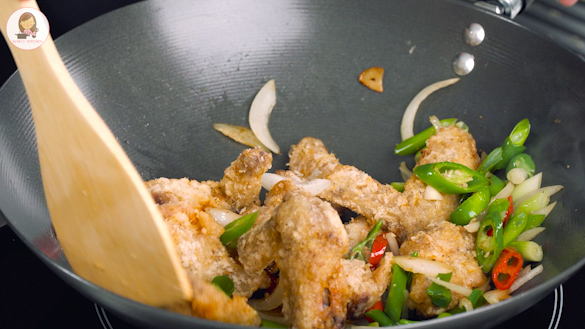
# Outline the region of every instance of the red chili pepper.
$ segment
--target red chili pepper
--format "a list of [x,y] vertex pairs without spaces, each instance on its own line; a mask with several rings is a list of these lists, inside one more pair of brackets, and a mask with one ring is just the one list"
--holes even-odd
[[510,287],[516,279],[523,266],[523,259],[520,253],[512,248],[507,248],[502,251],[500,256],[496,262],[492,271],[492,279],[497,289],[501,290],[505,290],[510,288]]
[[[384,305],[382,301],[380,300],[379,300],[370,308],[365,312],[376,309],[382,311],[384,310]],[[374,320],[366,316],[366,320],[370,323],[375,322]]]
[[374,241],[372,245],[372,249],[371,254],[369,259],[369,263],[373,266],[377,266],[380,262],[385,253],[385,252],[387,245],[387,241],[383,235],[384,234],[379,234]]
[[[506,212],[506,215],[502,222],[503,222],[504,227],[509,218],[513,212],[513,201],[512,196],[508,196],[509,206]],[[490,229],[487,233],[488,236],[493,236],[493,229]]]

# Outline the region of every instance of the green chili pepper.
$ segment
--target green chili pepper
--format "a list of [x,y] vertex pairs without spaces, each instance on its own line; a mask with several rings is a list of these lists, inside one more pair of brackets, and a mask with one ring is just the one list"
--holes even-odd
[[393,182],[389,184],[395,189],[400,192],[404,192],[404,188],[405,184],[404,182]]
[[283,324],[268,320],[263,319],[261,320],[262,322],[261,327],[270,328],[287,328],[287,326]]
[[371,249],[374,241],[379,234],[383,222],[380,218],[376,223],[369,232],[364,240],[358,244],[351,250],[350,255],[350,259],[354,259],[367,260],[363,252],[364,247]]
[[438,318],[443,318],[448,316],[452,316],[452,314],[447,312],[442,312],[444,313],[440,313],[437,317]]
[[499,193],[505,186],[505,184],[500,178],[495,175],[491,175],[490,178],[490,196],[493,197]]
[[388,326],[394,326],[396,321],[392,321],[385,313],[380,310],[376,309],[373,309],[365,313],[366,316],[379,323],[379,325],[383,327]]
[[473,194],[460,204],[450,215],[450,221],[457,225],[466,225],[482,211],[489,205],[490,197],[490,189],[486,186]]
[[390,285],[387,299],[385,307],[384,312],[392,321],[396,322],[400,319],[402,311],[404,300],[404,292],[406,288],[407,278],[406,274],[402,268],[396,264],[393,264],[392,271],[392,279]]
[[504,141],[502,148],[502,157],[500,161],[495,165],[494,169],[499,170],[507,167],[512,158],[522,153],[527,148],[522,145],[517,145],[512,143],[509,137]]
[[502,147],[498,147],[491,152],[490,153],[484,160],[480,165],[477,170],[479,172],[484,175],[489,172],[493,171],[494,167],[501,161],[503,156],[503,152]]
[[398,322],[398,324],[403,325],[410,324],[419,323],[420,321],[409,320],[405,319],[400,319]]
[[[502,213],[508,209],[509,203],[508,199],[496,199],[492,204],[488,210],[488,214],[481,224],[476,239],[476,258],[484,273],[488,273],[491,269],[498,258],[503,248],[503,230]],[[492,236],[487,235],[491,228],[492,232]]]
[[472,290],[472,292],[468,297],[472,304],[474,309],[480,307],[485,304],[487,303],[487,302],[483,296],[483,292],[477,288]]
[[527,224],[527,214],[522,212],[515,215],[510,218],[507,222],[504,228],[503,233],[503,246],[505,247],[509,245],[513,241],[523,232],[525,227]]
[[227,247],[236,247],[238,238],[252,228],[258,215],[258,210],[235,220],[224,227],[224,233],[220,237],[220,242]]
[[371,323],[370,323],[366,326],[373,327],[380,327],[379,323],[377,322],[373,322]]
[[484,176],[462,164],[450,162],[440,162],[422,165],[415,167],[413,171],[423,182],[431,186],[440,192],[452,194],[462,194],[474,192],[484,187],[489,185],[489,180]]
[[423,148],[419,150],[416,152],[414,157],[415,163],[418,163],[420,159],[422,151],[425,147],[423,147]]
[[230,277],[223,275],[219,276],[217,276],[212,279],[211,283],[215,286],[219,288],[221,290],[229,297],[231,297],[233,293],[234,289],[234,283]]
[[531,156],[525,153],[521,153],[512,158],[506,168],[507,174],[511,170],[515,168],[520,168],[526,171],[528,178],[532,177],[535,173],[535,164]]
[[[439,307],[446,308],[451,302],[451,291],[447,288],[438,284],[433,282],[426,290],[431,300],[432,304]],[[438,274],[437,277],[443,281],[449,282],[452,276],[452,272],[444,274]]]
[[511,133],[508,137],[511,143],[515,145],[523,145],[527,138],[529,134],[530,130],[530,125],[529,121],[526,117],[525,119],[521,120],[514,128]]
[[[416,153],[419,150],[426,146],[426,142],[432,135],[436,134],[436,130],[434,126],[432,126],[419,133],[403,141],[396,146],[394,152],[397,155],[407,155]],[[445,119],[440,121],[443,126],[447,126],[455,124],[457,120],[455,117],[450,119]]]
[[546,215],[542,214],[528,214],[527,217],[527,223],[524,229],[524,231],[540,226],[546,217]]

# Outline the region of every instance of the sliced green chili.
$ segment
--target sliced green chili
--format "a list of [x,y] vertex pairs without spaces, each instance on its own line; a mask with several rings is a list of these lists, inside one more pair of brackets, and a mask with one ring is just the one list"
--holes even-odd
[[288,328],[286,325],[272,321],[263,319],[261,320],[262,322],[261,327],[270,328]]
[[[488,210],[488,214],[481,224],[477,234],[476,243],[476,258],[484,273],[488,273],[495,263],[503,249],[503,230],[502,213],[506,211],[509,205],[509,201],[506,199],[496,199],[492,204]],[[492,236],[487,235],[490,230],[492,231]]]
[[507,174],[511,170],[515,168],[520,168],[524,170],[527,174],[527,178],[532,177],[535,173],[535,164],[531,156],[525,153],[521,153],[512,158],[506,168]]
[[495,175],[491,175],[490,178],[490,193],[491,197],[493,197],[499,193],[505,186],[506,185],[500,178]]
[[220,236],[220,240],[222,244],[228,247],[236,247],[238,238],[252,228],[258,215],[258,210],[235,220],[224,227],[224,233]]
[[400,192],[404,192],[404,190],[405,182],[393,182],[389,184],[395,189]]
[[380,218],[376,223],[369,232],[364,240],[362,241],[353,248],[350,253],[350,259],[358,259],[366,261],[366,258],[363,252],[364,246],[371,250],[374,241],[380,232],[383,222]]
[[[403,141],[396,146],[394,152],[397,155],[407,155],[416,153],[419,150],[426,146],[426,142],[432,135],[436,134],[436,129],[433,125],[419,133]],[[450,119],[445,119],[440,121],[443,126],[447,126],[455,124],[457,120],[455,117]]]
[[222,276],[217,276],[212,279],[211,283],[215,286],[217,287],[224,292],[227,296],[231,297],[233,293],[234,289],[234,283],[231,278],[225,275],[220,275]]
[[451,194],[462,194],[474,192],[484,187],[489,185],[489,181],[486,177],[462,164],[450,162],[440,162],[422,165],[415,167],[413,171],[423,182],[431,186],[440,192]]
[[394,326],[396,321],[392,321],[385,313],[380,310],[377,309],[373,309],[365,313],[366,316],[370,318],[376,322],[378,322],[381,327],[390,326]]
[[502,149],[502,157],[500,161],[495,165],[494,170],[498,170],[506,168],[509,163],[511,159],[525,151],[526,147],[522,145],[518,145],[511,143],[509,136],[504,142]]
[[384,312],[392,321],[397,322],[399,321],[401,316],[404,300],[404,292],[406,288],[407,276],[405,272],[401,267],[396,264],[393,264],[392,269],[392,279],[390,285],[387,299],[385,307]]
[[511,143],[515,145],[523,145],[527,138],[529,134],[530,130],[530,125],[529,120],[526,118],[517,123],[516,125],[509,136],[507,137],[509,138]]
[[[432,304],[439,307],[446,308],[451,302],[451,291],[447,288],[438,284],[433,282],[426,290],[431,300]],[[443,281],[449,282],[452,276],[452,272],[444,274],[438,274],[437,277]]]
[[497,164],[501,161],[503,156],[503,152],[502,147],[498,147],[493,150],[484,160],[480,165],[477,170],[479,172],[484,175],[489,172],[493,171],[493,170]]
[[482,211],[489,205],[490,197],[490,190],[488,186],[486,186],[473,194],[460,204],[450,215],[450,221],[457,225],[466,225]]
[[523,232],[525,227],[527,224],[527,217],[528,217],[526,213],[522,212],[515,215],[510,218],[507,222],[503,230],[503,246],[505,247],[509,245],[513,241]]

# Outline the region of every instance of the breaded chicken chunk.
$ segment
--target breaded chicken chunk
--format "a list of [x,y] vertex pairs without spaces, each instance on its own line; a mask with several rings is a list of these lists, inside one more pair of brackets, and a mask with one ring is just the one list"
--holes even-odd
[[[475,258],[475,244],[474,237],[462,227],[446,221],[432,223],[423,230],[415,234],[400,246],[400,255],[410,255],[416,251],[419,257],[433,260],[447,264],[454,268],[450,282],[472,289],[483,285],[487,279]],[[446,310],[432,304],[426,290],[432,282],[422,274],[415,274],[411,285],[410,298],[416,308],[418,313],[424,317],[433,317]],[[447,309],[455,307],[463,296],[453,292],[451,302]]]

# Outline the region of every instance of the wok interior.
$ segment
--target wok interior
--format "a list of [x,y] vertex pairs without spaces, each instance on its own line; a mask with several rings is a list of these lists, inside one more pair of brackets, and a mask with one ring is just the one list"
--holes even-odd
[[[63,36],[55,43],[75,80],[116,136],[145,180],[160,177],[186,177],[199,180],[218,179],[243,148],[212,129],[212,123],[222,122],[246,126],[249,106],[256,92],[268,79],[276,79],[278,101],[268,127],[283,150],[306,136],[320,137],[342,162],[364,170],[383,183],[401,180],[397,168],[402,160],[412,166],[412,158],[394,156],[392,152],[400,137],[399,126],[403,111],[416,92],[434,82],[454,77],[450,62],[462,51],[475,55],[476,69],[455,85],[430,96],[422,105],[414,125],[417,132],[429,126],[427,116],[456,117],[468,124],[480,150],[489,151],[500,144],[518,120],[529,117],[533,129],[526,144],[537,165],[537,171],[544,172],[543,185],[562,184],[566,188],[556,197],[560,202],[543,225],[548,229],[535,240],[544,246],[544,272],[507,303],[508,317],[532,305],[581,266],[585,257],[584,226],[580,212],[583,195],[585,146],[583,132],[585,102],[585,63],[573,54],[507,21],[456,2],[426,0],[353,2],[296,0],[280,2],[239,1],[185,2],[150,1],[133,5],[101,17]],[[188,324],[204,322],[156,310],[138,320],[137,311],[148,307],[117,297],[74,276],[64,256],[49,258],[48,253],[58,247],[43,196],[32,119],[19,76],[15,75],[0,91],[0,185],[5,192],[0,198],[0,207],[12,228],[59,275],[89,297],[131,320],[154,327],[160,323]],[[384,93],[378,94],[358,84],[357,77],[361,71],[374,65],[385,68]],[[477,48],[463,42],[463,29],[474,21],[486,29],[487,39]],[[286,154],[276,155],[272,171],[284,168],[288,158]],[[488,316],[490,310],[462,315],[460,319]],[[453,326],[456,319],[436,320]]]

